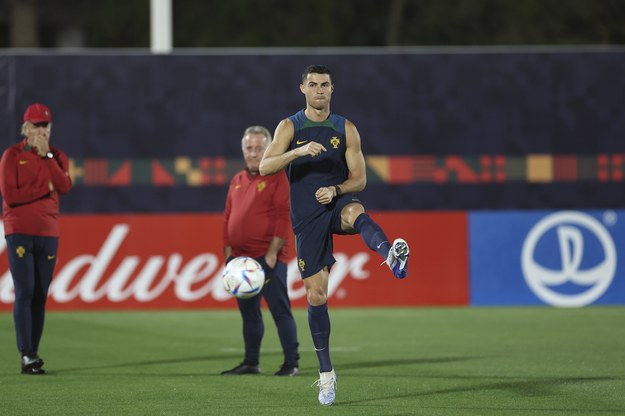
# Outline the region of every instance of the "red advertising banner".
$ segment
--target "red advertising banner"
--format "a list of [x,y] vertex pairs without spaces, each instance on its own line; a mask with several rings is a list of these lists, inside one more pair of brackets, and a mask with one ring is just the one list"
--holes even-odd
[[[175,214],[167,215],[133,214],[129,215],[68,215],[60,217],[61,237],[55,275],[49,291],[48,310],[102,309],[233,308],[237,303],[224,289],[221,278],[223,269],[222,216],[217,214]],[[359,236],[335,236],[335,257],[337,261],[331,271],[329,289],[331,306],[383,306],[468,305],[468,281],[467,214],[463,212],[428,213],[416,212],[382,212],[371,214],[391,239],[400,236],[408,241],[411,250],[409,276],[402,280],[395,279],[380,257],[367,248]],[[11,310],[14,297],[13,283],[8,266],[5,239],[0,239],[0,311]],[[293,249],[293,257],[289,264],[289,294],[295,307],[306,305],[306,293],[297,267]]]

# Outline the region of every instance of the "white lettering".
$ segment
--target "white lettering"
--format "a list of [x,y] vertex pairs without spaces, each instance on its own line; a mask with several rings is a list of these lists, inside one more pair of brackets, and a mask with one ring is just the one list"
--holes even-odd
[[[163,296],[171,288],[176,299],[182,302],[195,302],[209,296],[219,302],[230,300],[231,296],[225,289],[222,282],[223,265],[218,255],[211,253],[200,253],[185,263],[183,253],[157,253],[147,258],[142,266],[143,260],[138,255],[127,255],[120,258],[120,249],[131,232],[131,227],[127,224],[115,224],[96,254],[83,253],[72,258],[56,273],[50,288],[49,294],[56,303],[67,303],[79,300],[85,303],[92,303],[103,300],[113,303],[120,303],[131,299],[143,303],[152,302]],[[329,296],[335,294],[345,279],[349,277],[358,280],[368,279],[369,273],[365,268],[370,259],[370,254],[361,252],[351,257],[343,253],[335,253],[336,262],[332,268],[329,279]],[[287,282],[290,299],[306,298],[306,292],[295,258],[288,263]],[[14,288],[10,271],[6,270],[0,277],[0,303],[7,304],[14,302]],[[6,249],[6,241],[0,239],[0,256]],[[0,233],[4,227],[0,221]]]
[[[14,287],[10,270],[7,270],[0,278],[0,303],[10,303],[14,302],[15,297],[14,292]],[[0,238],[0,256],[6,249],[6,241],[4,238]],[[2,222],[0,220],[0,236],[4,236],[4,227]]]
[[7,270],[0,278],[0,303],[10,303],[14,302],[15,297],[14,292],[14,287],[10,270]]
[[[77,257],[72,260],[57,274],[50,287],[50,292],[54,300],[61,303],[70,301],[80,294],[81,299],[87,302],[93,302],[100,297],[96,294],[95,289],[109,264],[129,231],[128,225],[123,224],[114,226],[112,230],[99,253],[95,256],[89,255],[84,255]],[[68,289],[77,273],[85,266],[89,267],[87,271],[80,282],[77,282],[72,290]]]
[[[134,285],[128,284],[134,271],[139,263],[139,258],[136,256],[129,256],[124,258],[120,265],[112,274],[103,290],[102,294],[106,293],[109,300],[113,302],[121,302],[129,298],[133,295]],[[123,286],[127,286],[125,290]]]
[[[217,255],[206,253],[191,259],[181,272],[176,281],[175,292],[178,298],[187,302],[198,300],[213,292],[213,297],[217,300],[221,301],[226,300],[231,296],[225,290],[221,281],[221,276],[223,271],[223,267],[215,273],[220,264]],[[205,281],[207,282],[197,289],[193,290],[192,285]],[[210,279],[213,273],[214,277]]]
[[[162,265],[164,264],[164,260],[162,256],[149,257],[146,264],[137,277],[134,282],[134,294],[136,299],[141,302],[147,302],[156,298],[165,290],[171,281],[175,278],[175,274],[166,273],[164,277],[158,285],[154,289],[150,290],[150,287]],[[174,255],[169,259],[178,264],[181,261]]]

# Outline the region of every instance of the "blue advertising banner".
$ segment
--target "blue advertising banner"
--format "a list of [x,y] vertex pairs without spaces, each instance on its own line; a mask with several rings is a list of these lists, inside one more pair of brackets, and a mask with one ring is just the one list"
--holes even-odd
[[611,211],[519,211],[497,212],[491,211],[473,212],[469,214],[470,305],[549,305],[559,307],[580,307],[593,304],[606,305],[625,304],[625,270],[622,263],[625,258],[625,210]]

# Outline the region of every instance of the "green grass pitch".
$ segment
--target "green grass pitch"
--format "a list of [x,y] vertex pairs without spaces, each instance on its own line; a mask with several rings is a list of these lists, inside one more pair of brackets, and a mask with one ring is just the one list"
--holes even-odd
[[11,415],[351,415],[625,415],[625,307],[593,307],[578,309],[535,308],[386,308],[330,309],[332,324],[331,351],[338,378],[337,400],[329,409],[317,403],[317,389],[310,386],[319,377],[305,310],[295,309],[301,351],[300,376],[288,378],[272,376],[283,361],[276,332],[268,311],[264,310],[266,330],[261,353],[261,376],[219,376],[219,372],[237,365],[242,358],[241,321],[237,310],[112,312],[49,312],[40,352],[49,374],[41,377],[20,375],[11,313],[0,313],[0,415]]

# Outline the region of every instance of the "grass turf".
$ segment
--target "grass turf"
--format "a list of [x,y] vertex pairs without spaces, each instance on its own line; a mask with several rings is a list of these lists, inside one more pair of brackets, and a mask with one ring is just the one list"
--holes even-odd
[[525,308],[472,308],[330,309],[332,326],[331,353],[338,377],[337,402],[329,409],[317,403],[317,389],[309,387],[318,378],[316,357],[312,347],[305,309],[295,310],[301,349],[300,376],[288,378],[272,376],[283,360],[275,328],[268,311],[264,311],[266,329],[261,352],[261,376],[219,376],[220,371],[233,367],[243,358],[239,311],[49,312],[40,354],[44,357],[49,374],[41,377],[20,375],[11,313],[0,313],[0,415],[327,415],[625,415],[625,308],[616,307],[593,307],[579,309]]

